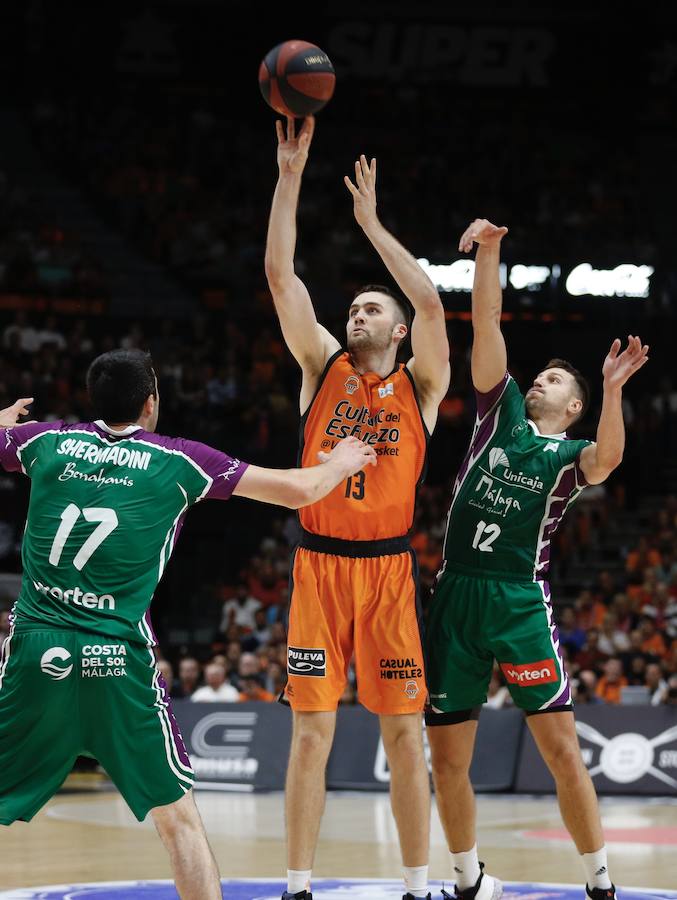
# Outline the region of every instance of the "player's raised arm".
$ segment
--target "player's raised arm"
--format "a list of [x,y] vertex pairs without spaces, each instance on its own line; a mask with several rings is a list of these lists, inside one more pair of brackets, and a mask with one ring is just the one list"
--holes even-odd
[[355,218],[402,291],[412,304],[416,314],[413,322],[411,335],[413,356],[410,367],[424,406],[428,400],[436,408],[448,388],[450,378],[449,351],[444,310],[436,288],[415,259],[380,222],[377,213],[376,184],[376,159],[369,163],[363,154],[355,164],[355,183],[346,175],[344,181],[353,198]]
[[602,408],[597,430],[596,442],[581,451],[580,460],[581,469],[588,483],[595,484],[603,482],[622,460],[625,443],[625,432],[622,408],[622,387],[648,360],[648,345],[643,346],[638,336],[628,336],[628,347],[619,355],[621,344],[620,339],[615,339],[603,364],[603,397]]
[[294,267],[297,228],[296,219],[302,174],[306,164],[314,130],[314,117],[305,118],[300,134],[296,138],[294,118],[288,118],[286,137],[283,125],[279,120],[276,124],[278,142],[277,155],[279,174],[270,212],[265,259],[265,271],[286,344],[306,375],[320,375],[329,356],[339,348],[338,342],[318,323],[308,290],[296,273]]
[[294,509],[311,504],[321,499],[347,478],[369,465],[377,465],[375,449],[352,436],[339,441],[331,453],[319,453],[321,464],[301,469],[279,470],[249,465],[233,490],[233,494],[264,502],[285,506]]
[[505,343],[501,330],[502,292],[499,277],[500,248],[501,240],[508,231],[507,227],[498,227],[484,219],[477,219],[466,229],[459,242],[459,252],[470,252],[474,242],[478,243],[472,294],[472,311],[473,341],[471,363],[473,385],[478,392],[487,393],[501,381],[507,369],[507,355]]

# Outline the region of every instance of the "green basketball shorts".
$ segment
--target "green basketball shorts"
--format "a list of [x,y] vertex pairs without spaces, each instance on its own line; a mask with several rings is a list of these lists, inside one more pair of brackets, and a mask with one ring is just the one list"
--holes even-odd
[[142,821],[151,808],[175,802],[191,788],[194,776],[179,729],[172,713],[164,680],[158,671],[151,647],[74,631],[24,630],[12,634],[4,641],[0,669],[0,824],[8,825],[18,819],[29,821],[60,787],[79,755],[94,757],[106,771],[137,818]]
[[530,714],[571,707],[570,685],[561,656],[558,631],[553,619],[549,585],[545,582],[508,582],[474,577],[446,571],[441,577],[433,593],[426,630],[426,663],[430,705],[425,720],[430,724],[450,724],[447,714],[476,709],[485,702],[495,659],[499,665],[516,706]]

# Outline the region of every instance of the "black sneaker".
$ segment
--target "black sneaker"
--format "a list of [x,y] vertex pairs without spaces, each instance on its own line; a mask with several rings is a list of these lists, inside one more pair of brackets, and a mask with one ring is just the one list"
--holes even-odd
[[[461,890],[455,885],[453,895],[443,890],[442,891],[442,897],[446,900],[498,900],[503,894],[503,884],[497,879],[484,873],[484,863],[480,862],[480,875],[474,886]],[[600,900],[600,898],[595,897],[594,900]]]
[[285,891],[282,896],[282,900],[312,900],[312,893],[305,890],[293,894],[289,892]]
[[[419,898],[415,898],[411,893],[404,894],[402,900],[419,900]],[[431,895],[429,892],[426,896],[425,900],[431,900]]]
[[592,900],[615,900],[616,896],[615,887],[613,883],[610,889],[595,888],[591,889],[586,883],[586,897]]

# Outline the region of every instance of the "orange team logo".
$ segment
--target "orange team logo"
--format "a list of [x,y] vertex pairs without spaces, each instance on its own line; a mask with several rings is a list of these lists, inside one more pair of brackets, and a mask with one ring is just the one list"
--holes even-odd
[[345,386],[346,392],[350,395],[354,394],[358,390],[360,382],[357,376],[351,375],[346,379]]

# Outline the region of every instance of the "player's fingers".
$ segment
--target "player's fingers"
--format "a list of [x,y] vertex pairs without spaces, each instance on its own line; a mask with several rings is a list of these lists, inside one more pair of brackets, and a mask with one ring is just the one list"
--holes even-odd
[[621,346],[621,342],[619,338],[615,338],[610,348],[609,354],[612,358],[616,357]]
[[371,183],[371,172],[365,155],[361,153],[360,160],[360,164],[365,184],[370,185]]
[[315,127],[315,119],[313,115],[305,117],[303,128],[303,133],[307,135],[308,142],[311,140],[314,133]]
[[370,166],[370,172],[374,188],[376,184],[376,171],[377,165],[376,158],[372,158]]
[[505,236],[508,232],[509,229],[505,226],[502,226],[497,229],[500,233],[501,237]]
[[355,163],[355,170],[356,182],[358,187],[361,191],[366,190],[365,182],[362,171],[361,163],[358,159]]
[[330,455],[322,451],[320,451],[317,455],[321,463],[325,463],[329,460],[330,456]]
[[344,182],[346,186],[350,192],[353,196],[359,196],[359,192],[352,182],[348,176],[344,176]]
[[278,143],[284,142],[284,132],[282,123],[280,120],[276,120],[276,132]]
[[295,137],[295,121],[293,117],[289,116],[287,118],[287,140],[293,140]]

